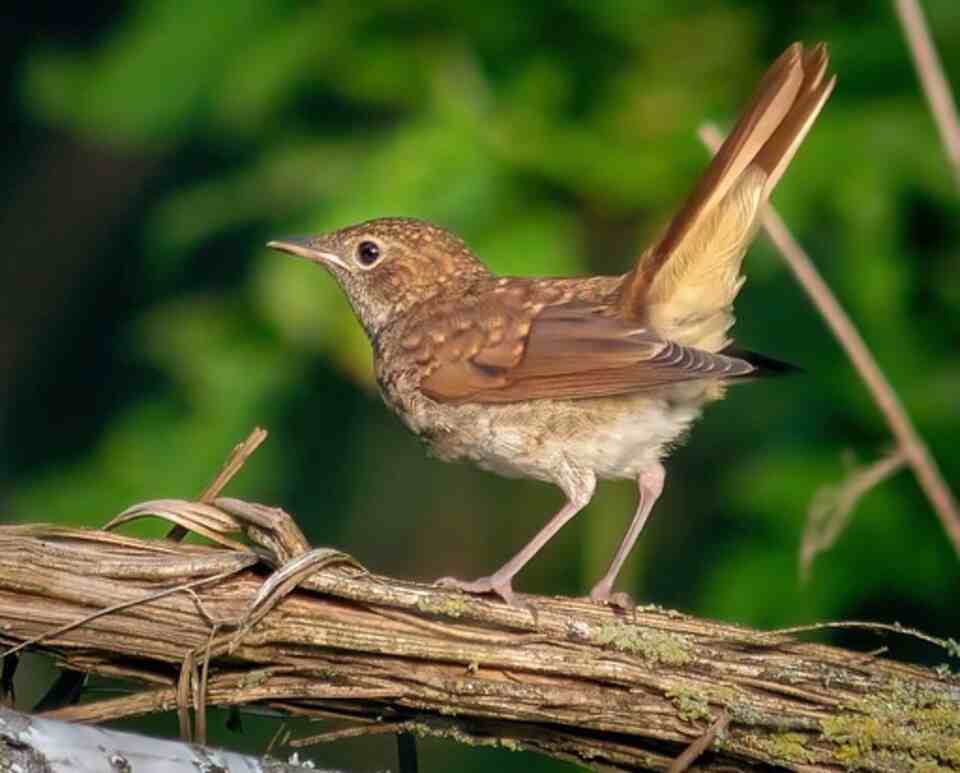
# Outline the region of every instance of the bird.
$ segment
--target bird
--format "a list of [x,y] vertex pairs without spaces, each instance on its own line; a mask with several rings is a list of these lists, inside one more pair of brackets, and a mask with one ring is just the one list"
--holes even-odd
[[316,236],[279,238],[266,246],[313,261],[326,269],[341,287],[371,343],[376,379],[384,401],[437,458],[447,461],[466,460],[496,474],[548,482],[563,491],[565,503],[524,547],[492,574],[472,580],[443,577],[438,584],[472,594],[494,593],[510,605],[523,605],[512,587],[515,576],[566,523],[590,502],[598,480],[632,479],[639,489],[635,514],[605,573],[588,594],[595,603],[620,604],[630,597],[612,590],[617,577],[664,487],[664,460],[687,433],[705,405],[722,397],[728,384],[785,370],[775,359],[737,348],[730,337],[734,300],[743,284],[741,261],[758,228],[766,202],[834,88],[836,75],[827,76],[830,58],[824,42],[808,47],[795,42],[768,68],[736,124],[677,213],[625,274],[609,276],[531,278],[494,275],[457,235],[428,221],[403,217],[377,218]]

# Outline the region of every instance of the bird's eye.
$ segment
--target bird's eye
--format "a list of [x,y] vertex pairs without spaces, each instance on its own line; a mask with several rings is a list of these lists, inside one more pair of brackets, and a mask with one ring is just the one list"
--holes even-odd
[[356,254],[359,262],[365,266],[371,266],[381,257],[381,249],[377,244],[371,241],[363,241],[358,245]]

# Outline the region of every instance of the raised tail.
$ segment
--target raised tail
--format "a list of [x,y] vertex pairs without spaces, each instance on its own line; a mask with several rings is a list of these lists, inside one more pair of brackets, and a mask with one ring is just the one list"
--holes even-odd
[[807,50],[795,42],[768,69],[745,110],[685,203],[660,238],[641,255],[634,269],[625,276],[620,299],[624,314],[646,322],[667,340],[713,352],[723,350],[730,342],[726,334],[734,322],[732,304],[744,280],[740,274],[742,258],[758,226],[760,212],[833,89],[835,76],[825,79],[829,59],[826,47],[822,42]]

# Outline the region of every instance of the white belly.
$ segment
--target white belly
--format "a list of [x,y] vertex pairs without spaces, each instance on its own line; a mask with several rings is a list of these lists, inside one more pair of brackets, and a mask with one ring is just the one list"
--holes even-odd
[[488,470],[509,477],[521,477],[556,482],[557,471],[566,464],[588,469],[601,479],[636,478],[639,472],[657,463],[682,436],[699,414],[703,396],[702,388],[688,393],[679,393],[669,400],[636,395],[628,398],[606,398],[572,401],[537,401],[516,404],[451,406],[425,401],[415,420],[406,417],[412,430],[425,439],[434,455],[445,460],[467,459]]

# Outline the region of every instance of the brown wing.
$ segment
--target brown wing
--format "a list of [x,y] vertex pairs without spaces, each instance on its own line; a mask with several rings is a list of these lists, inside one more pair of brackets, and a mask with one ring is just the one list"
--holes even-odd
[[425,345],[428,339],[416,332],[409,339],[418,343],[418,356],[428,375],[420,383],[421,392],[441,403],[502,403],[541,398],[574,399],[632,393],[682,381],[724,379],[751,374],[756,369],[744,360],[699,350],[664,341],[639,324],[602,313],[610,307],[576,301],[552,305],[534,303],[520,310],[488,300],[472,313],[471,325],[461,321],[461,335],[430,338],[434,346]]
[[667,339],[717,352],[729,343],[726,332],[733,323],[732,303],[741,286],[740,267],[743,255],[755,232],[761,208],[779,180],[833,88],[835,78],[824,79],[829,59],[823,43],[805,51],[800,44],[791,45],[768,70],[745,110],[688,199],[659,240],[642,255],[624,282],[620,305],[626,315],[645,321]]

